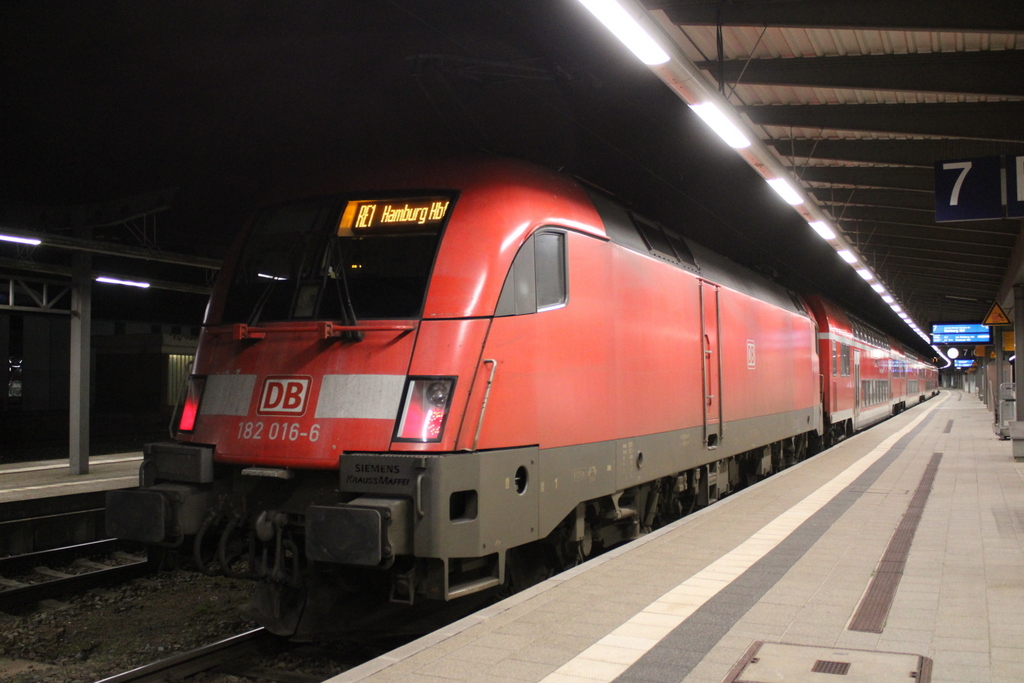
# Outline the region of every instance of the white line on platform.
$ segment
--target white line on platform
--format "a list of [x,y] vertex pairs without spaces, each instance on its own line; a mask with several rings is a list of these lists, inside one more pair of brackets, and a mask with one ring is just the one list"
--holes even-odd
[[73,481],[47,484],[0,490],[0,497],[7,494],[26,491],[76,486],[83,487],[98,483],[104,483],[118,481],[130,481],[137,482],[138,478],[136,475],[119,477],[96,479],[80,478]]
[[[0,475],[14,474],[41,471],[56,470],[69,468],[68,462],[60,462],[51,464],[12,469],[0,469]],[[141,461],[143,456],[141,455],[114,459],[101,460],[93,459],[90,460],[90,466],[96,466],[136,461]]]
[[615,680],[703,605],[773,549],[885,454],[897,441],[908,433],[949,397],[944,397],[831,480],[767,524],[734,549],[660,597],[622,625],[543,679],[543,683],[576,683]]

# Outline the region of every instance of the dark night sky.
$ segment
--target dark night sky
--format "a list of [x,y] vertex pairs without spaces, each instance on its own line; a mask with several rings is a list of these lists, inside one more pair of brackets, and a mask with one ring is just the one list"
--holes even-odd
[[[798,290],[820,290],[909,341],[916,340],[867,287],[771,190],[574,0],[475,0],[471,2],[394,1],[204,2],[3,3],[0,12],[0,206],[61,206],[96,203],[163,188],[179,188],[171,209],[157,217],[159,244],[168,250],[220,257],[257,198],[278,183],[373,158],[485,151],[529,160],[576,174],[614,192],[648,215],[683,229],[691,237]],[[194,296],[164,293],[155,307],[141,297],[98,303],[99,309],[158,311],[180,323],[201,314],[203,302]],[[142,268],[170,279],[174,275],[144,264]],[[109,263],[125,273],[140,265]]]

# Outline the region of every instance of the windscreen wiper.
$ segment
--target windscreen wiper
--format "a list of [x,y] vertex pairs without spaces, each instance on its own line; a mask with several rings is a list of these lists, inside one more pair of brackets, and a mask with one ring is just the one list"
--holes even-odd
[[[324,277],[333,276],[336,292],[339,298],[344,325],[355,327],[358,323],[351,299],[347,276],[343,254],[337,241],[332,241],[332,247],[337,257],[337,272],[333,271],[329,266],[324,272]],[[345,331],[344,338],[351,341],[362,341],[365,335],[359,330]]]

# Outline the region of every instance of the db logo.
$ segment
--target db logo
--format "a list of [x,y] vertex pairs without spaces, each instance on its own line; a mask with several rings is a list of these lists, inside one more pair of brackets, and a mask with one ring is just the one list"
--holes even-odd
[[257,412],[261,415],[302,415],[305,411],[308,392],[312,377],[269,376],[264,381]]

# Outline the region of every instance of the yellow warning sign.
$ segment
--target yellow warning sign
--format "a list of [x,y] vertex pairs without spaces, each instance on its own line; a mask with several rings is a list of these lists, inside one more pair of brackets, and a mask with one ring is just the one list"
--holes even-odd
[[1011,325],[1011,322],[1001,307],[997,302],[993,302],[992,306],[982,322],[984,326]]

